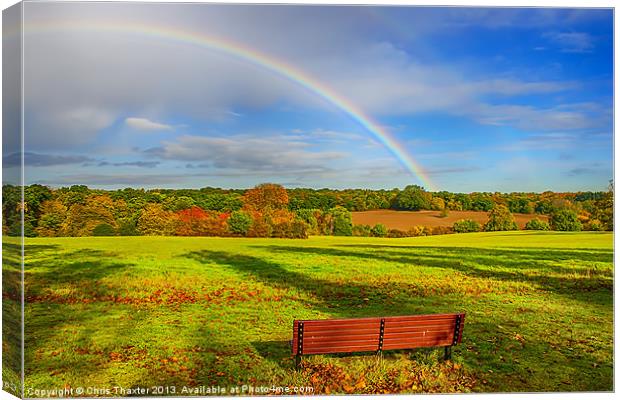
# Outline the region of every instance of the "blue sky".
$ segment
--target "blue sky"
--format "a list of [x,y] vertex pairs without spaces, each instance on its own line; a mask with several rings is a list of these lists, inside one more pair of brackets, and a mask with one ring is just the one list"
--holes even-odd
[[[613,172],[613,23],[611,9],[491,9],[477,8],[238,6],[189,4],[63,3],[25,3],[25,100],[27,181],[56,186],[79,184],[102,188],[137,187],[248,187],[263,182],[276,182],[290,187],[389,188],[421,183],[374,136],[342,110],[282,76],[229,55],[175,41],[139,33],[79,30],[66,21],[85,21],[172,28],[231,40],[294,66],[353,103],[393,135],[438,189],[461,192],[482,191],[559,191],[604,190]],[[11,164],[11,154],[5,155],[5,166]]]

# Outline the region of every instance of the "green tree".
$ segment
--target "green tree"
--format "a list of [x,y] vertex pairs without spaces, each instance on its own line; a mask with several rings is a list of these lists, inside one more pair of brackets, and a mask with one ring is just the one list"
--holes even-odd
[[607,192],[606,192],[594,203],[595,207],[594,218],[598,220],[602,226],[603,229],[609,231],[613,231],[614,219],[614,188],[613,181],[610,181]]
[[192,208],[197,204],[191,197],[185,196],[178,196],[180,197],[172,196],[168,196],[164,201],[164,208],[167,210],[173,211],[175,212]]
[[545,221],[541,220],[537,218],[534,218],[526,223],[525,228],[527,230],[546,230],[544,231],[550,230],[550,228],[549,224]]
[[304,209],[300,209],[296,211],[295,210],[296,218],[302,221],[306,224],[306,229],[308,234],[313,235],[320,234],[318,225],[318,221],[316,215],[321,212],[320,210]]
[[236,234],[242,235],[246,235],[252,224],[252,220],[251,216],[246,213],[242,211],[233,211],[228,220],[228,226],[231,233]]
[[400,192],[396,198],[396,208],[402,210],[410,210],[414,211],[423,210],[427,210],[431,208],[432,195],[424,190],[425,189],[417,185],[409,185],[401,192]]
[[497,204],[488,212],[488,220],[484,227],[484,231],[500,231],[517,230],[518,228],[513,216],[505,205]]
[[93,237],[94,236],[116,236],[116,231],[114,227],[108,224],[103,223],[105,224],[100,224],[95,227],[92,232]]
[[582,225],[578,218],[577,212],[567,208],[563,208],[557,210],[552,213],[551,218],[551,229],[558,231],[579,231],[582,229]]
[[332,222],[333,226],[333,235],[338,236],[352,236],[352,217],[350,211],[343,207],[338,206],[331,209],[330,212],[332,214],[333,218]]
[[119,220],[119,226],[118,231],[119,235],[124,236],[139,236],[140,234],[137,229],[136,222],[133,218],[127,218]]
[[457,221],[453,225],[453,231],[458,233],[480,232],[481,228],[480,224],[473,220],[466,219]]

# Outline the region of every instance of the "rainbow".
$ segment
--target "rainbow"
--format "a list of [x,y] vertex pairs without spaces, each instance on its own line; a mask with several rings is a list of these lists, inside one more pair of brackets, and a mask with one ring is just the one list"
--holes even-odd
[[38,24],[24,29],[27,33],[50,30],[54,31],[70,29],[77,29],[83,31],[102,31],[107,32],[146,35],[159,39],[179,42],[227,54],[270,71],[302,87],[343,111],[368,131],[399,160],[402,165],[428,189],[432,191],[437,190],[424,170],[408,153],[406,149],[388,132],[352,102],[321,82],[295,67],[282,61],[235,42],[212,36],[158,26],[157,27],[133,22],[119,23],[108,23],[65,21],[57,22]]

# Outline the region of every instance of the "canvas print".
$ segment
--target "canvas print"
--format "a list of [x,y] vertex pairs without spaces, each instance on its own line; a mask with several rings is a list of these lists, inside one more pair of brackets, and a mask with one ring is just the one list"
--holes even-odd
[[71,397],[303,395],[613,391],[613,8],[440,7],[28,1],[3,10],[2,389],[16,396],[30,398]]

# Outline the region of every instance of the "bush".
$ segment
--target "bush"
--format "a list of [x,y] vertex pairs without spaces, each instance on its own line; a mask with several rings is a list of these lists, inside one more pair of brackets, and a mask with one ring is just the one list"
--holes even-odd
[[584,226],[584,230],[591,231],[601,231],[605,230],[603,225],[600,221],[596,219],[592,219]]
[[387,237],[392,238],[402,238],[407,237],[409,236],[407,232],[401,230],[395,229],[389,229],[388,234],[387,232]]
[[545,221],[540,220],[536,218],[534,218],[526,223],[525,228],[527,230],[542,230],[546,231],[551,229],[550,228],[549,224]]
[[576,212],[566,208],[555,210],[551,217],[551,229],[558,231],[579,231],[582,229],[582,225],[578,218]]
[[513,216],[505,205],[497,204],[488,212],[488,220],[484,227],[484,231],[501,231],[518,230],[518,227],[515,221]]
[[252,218],[246,213],[242,211],[236,211],[231,213],[230,217],[228,219],[228,227],[230,232],[234,234],[243,235],[247,234],[252,224]]
[[451,227],[443,226],[435,226],[437,227],[433,227],[432,230],[431,234],[434,235],[441,235],[453,233],[453,231]]
[[299,220],[295,220],[290,223],[290,233],[289,237],[291,238],[298,239],[307,239],[308,237],[308,229],[307,231],[308,225],[304,222]]
[[384,237],[387,235],[388,231],[385,225],[381,224],[376,224],[372,229],[371,231],[373,236],[378,237]]
[[371,231],[372,229],[370,225],[354,225],[352,229],[352,235],[354,236],[365,237],[369,237],[372,235]]
[[467,219],[468,220],[462,220],[456,221],[453,225],[453,231],[457,233],[462,233],[479,232],[481,229],[481,225],[477,222],[476,221]]
[[425,228],[422,226],[414,226],[407,231],[407,235],[411,237],[425,236]]
[[293,220],[295,221],[283,222],[273,225],[272,237],[283,238],[301,239],[305,239],[308,237],[307,232],[307,227],[306,223],[300,220]]
[[96,226],[93,230],[92,235],[95,236],[116,236],[116,232],[113,226],[104,223]]

